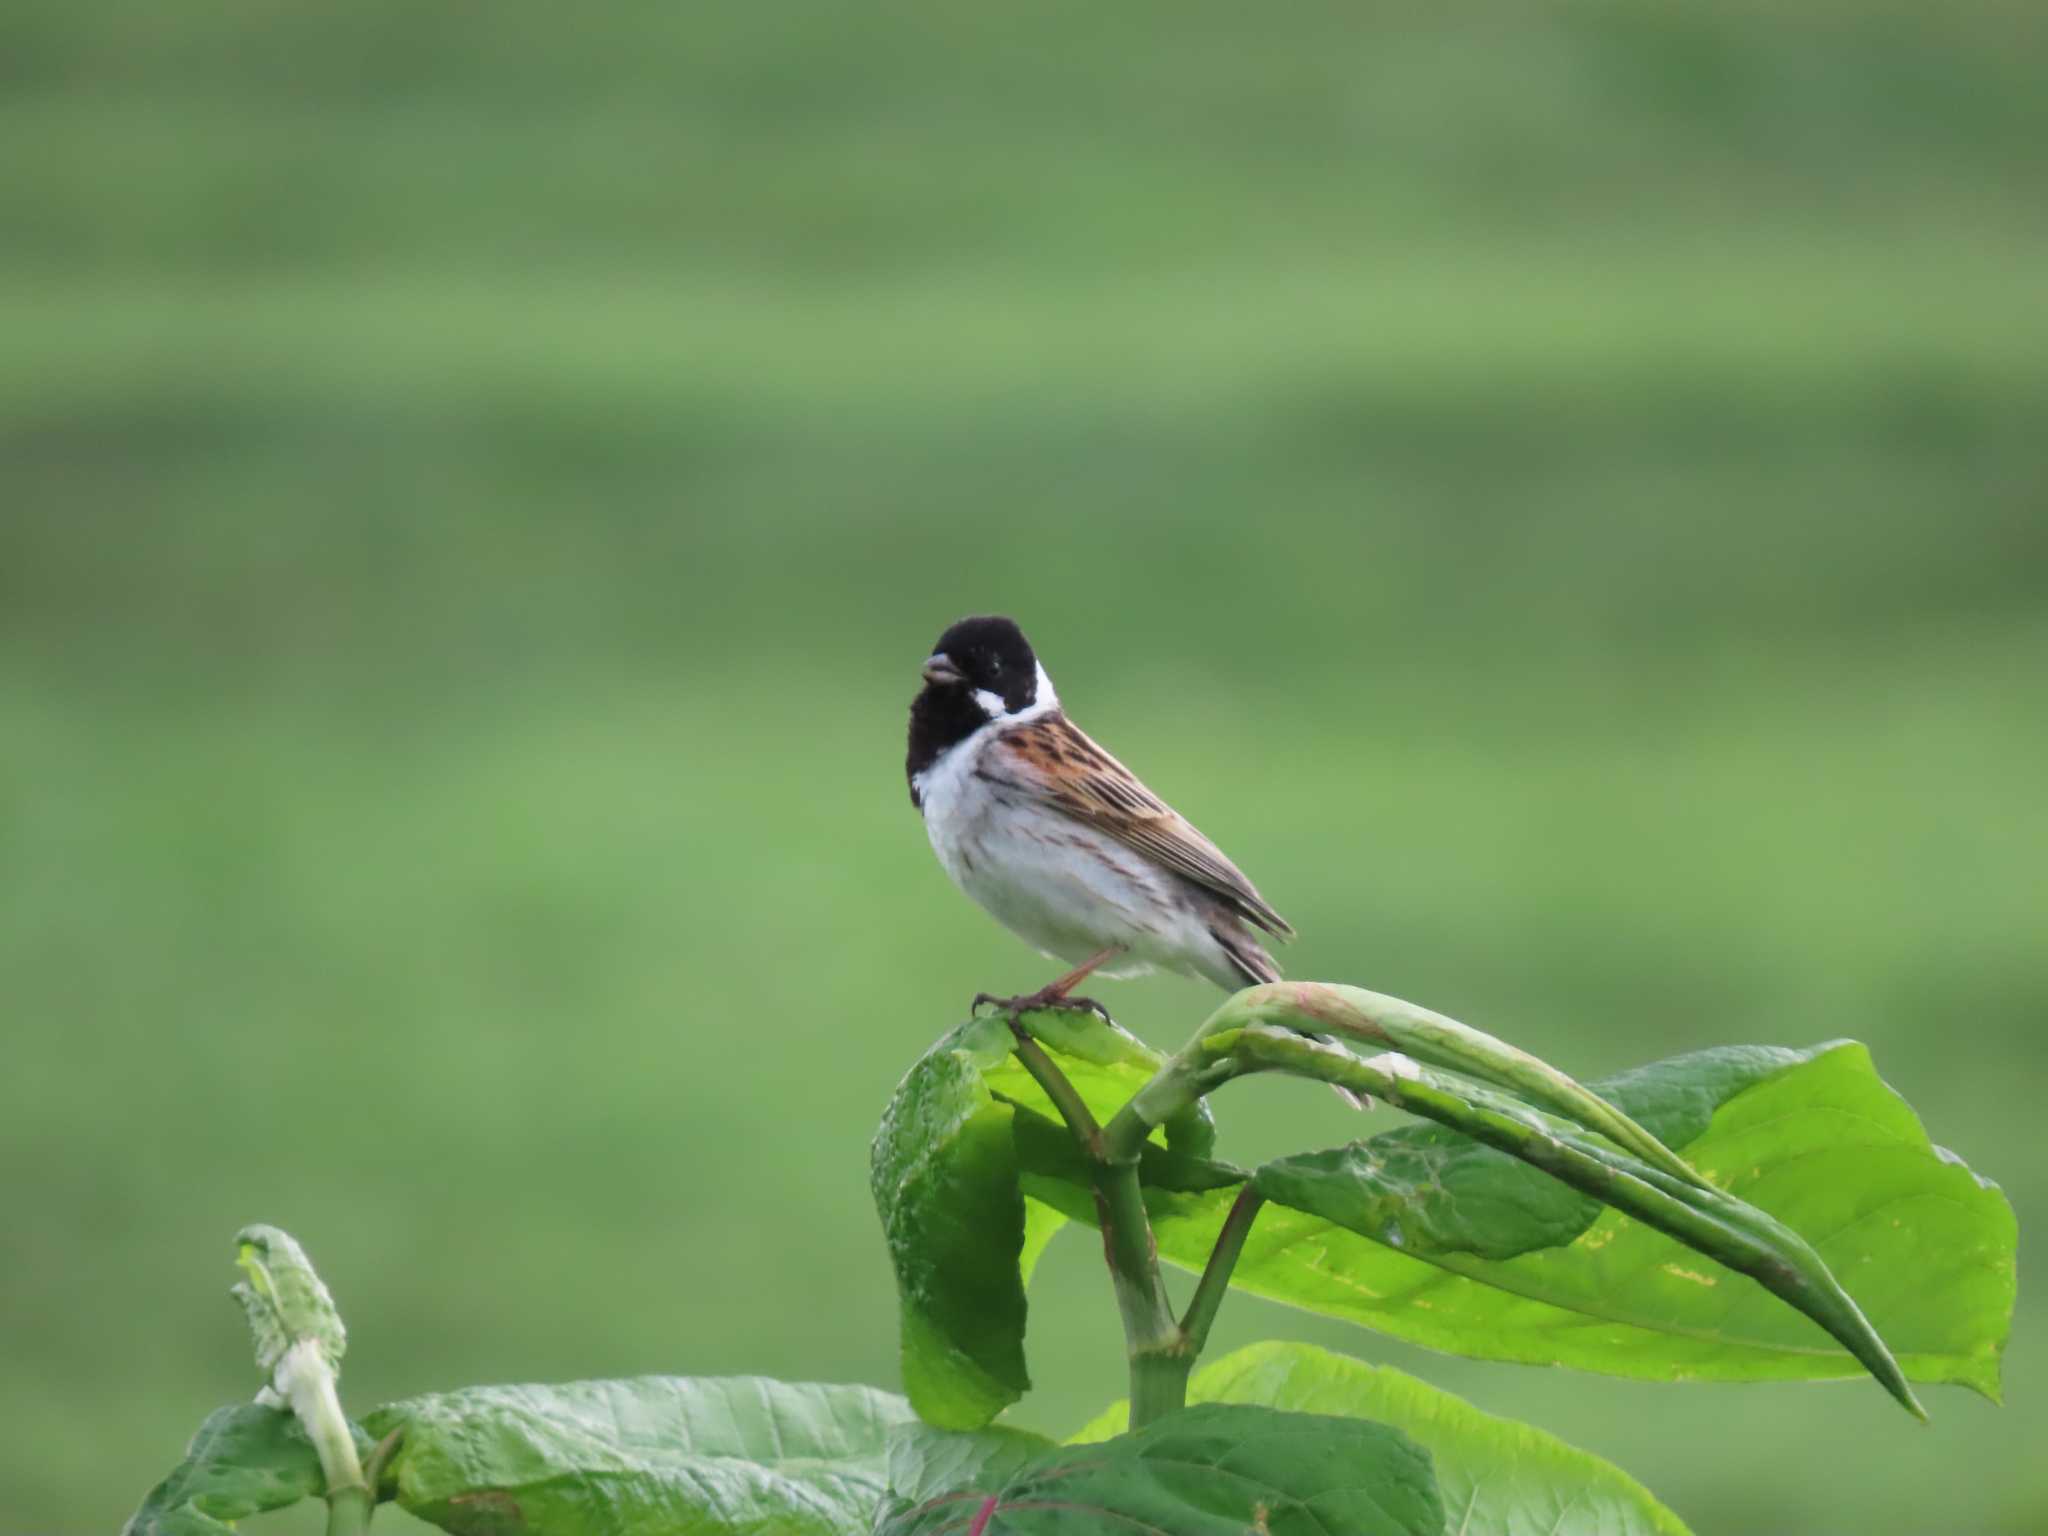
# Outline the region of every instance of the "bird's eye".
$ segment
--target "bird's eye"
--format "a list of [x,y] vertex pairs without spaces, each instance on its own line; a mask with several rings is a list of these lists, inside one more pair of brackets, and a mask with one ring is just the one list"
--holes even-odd
[[1003,670],[1003,664],[1000,658],[991,658],[989,664],[989,669],[991,676],[1000,676]]

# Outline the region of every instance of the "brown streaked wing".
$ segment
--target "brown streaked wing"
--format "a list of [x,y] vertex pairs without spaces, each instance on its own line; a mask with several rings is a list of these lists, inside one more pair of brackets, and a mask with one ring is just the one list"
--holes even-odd
[[979,773],[1022,789],[1218,896],[1238,915],[1279,938],[1292,938],[1295,932],[1220,849],[1057,710],[1001,734],[986,753]]

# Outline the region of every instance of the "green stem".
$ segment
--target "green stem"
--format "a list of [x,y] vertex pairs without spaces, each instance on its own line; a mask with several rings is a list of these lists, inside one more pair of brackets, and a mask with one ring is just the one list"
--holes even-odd
[[324,1536],[360,1536],[368,1529],[374,1506],[374,1497],[368,1489],[352,1488],[329,1495],[329,1512]]
[[1104,1157],[1103,1132],[1086,1103],[1053,1061],[1017,1017],[1012,1016],[1009,1021],[1014,1040],[1012,1051],[1059,1111],[1084,1153],[1093,1161]]
[[309,1338],[292,1345],[277,1369],[277,1383],[313,1444],[322,1467],[329,1510],[326,1536],[359,1536],[368,1526],[376,1495],[357,1455],[353,1433],[339,1403],[334,1371],[315,1340]]
[[364,1482],[371,1492],[373,1500],[377,1497],[384,1473],[404,1436],[406,1425],[400,1424],[375,1445],[369,1458],[364,1465]]
[[1206,1094],[1241,1072],[1240,1064],[1205,1050],[1205,1043],[1214,1033],[1241,1028],[1243,1023],[1226,1004],[1199,1027],[1193,1037],[1103,1127],[1102,1138],[1109,1156],[1136,1156],[1154,1129],[1192,1106]]
[[1132,1428],[1137,1428],[1184,1405],[1186,1385],[1195,1355],[1173,1314],[1143,1198],[1138,1165],[1146,1127],[1112,1138],[1098,1123],[1070,1082],[1019,1020],[1011,1020],[1018,1058],[1058,1109],[1088,1161],[1105,1256],[1125,1337],[1130,1383]]
[[1132,1428],[1140,1428],[1163,1413],[1182,1407],[1193,1354],[1172,1312],[1143,1199],[1136,1158],[1124,1162],[1097,1161],[1093,1166],[1094,1190],[1106,1257],[1124,1331],[1131,1383]]
[[1185,1406],[1188,1381],[1194,1361],[1194,1354],[1184,1352],[1175,1354],[1160,1353],[1132,1356],[1130,1364],[1130,1392],[1129,1429],[1138,1430]]
[[1191,1360],[1205,1348],[1209,1332],[1229,1284],[1230,1277],[1265,1198],[1248,1185],[1240,1190],[1222,1226],[1180,1326]]

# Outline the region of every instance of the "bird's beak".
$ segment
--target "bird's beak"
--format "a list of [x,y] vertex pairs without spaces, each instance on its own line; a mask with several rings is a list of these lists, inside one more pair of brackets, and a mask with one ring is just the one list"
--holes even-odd
[[942,653],[930,656],[922,665],[921,674],[926,683],[945,685],[956,684],[966,681],[964,675],[949,657]]

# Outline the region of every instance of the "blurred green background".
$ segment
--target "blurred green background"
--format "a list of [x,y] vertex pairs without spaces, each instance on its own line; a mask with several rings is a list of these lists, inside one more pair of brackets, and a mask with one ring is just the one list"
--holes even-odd
[[[228,1286],[232,1231],[263,1218],[302,1236],[347,1310],[351,1404],[465,1382],[665,1371],[895,1382],[893,1297],[866,1190],[865,1144],[895,1078],[977,989],[1035,986],[1050,971],[945,884],[900,782],[902,715],[930,640],[963,611],[1019,614],[1079,718],[1233,852],[1303,932],[1289,970],[1393,991],[1497,1030],[1585,1075],[1712,1042],[1861,1036],[1943,1141],[1998,1179],[2041,1231],[2048,595],[2048,9],[2007,0],[1464,8],[1178,5],[424,7],[407,0],[11,0],[0,42],[0,959],[8,1042],[0,1083],[0,1518],[11,1532],[111,1531],[206,1411],[255,1387]],[[1398,1365],[1618,1459],[1705,1532],[2038,1532],[2048,1520],[2042,1300],[2023,1295],[2003,1409],[1945,1390],[1919,1430],[1871,1386],[1655,1386],[1439,1358],[1241,1298],[1217,1342],[1302,1336]],[[1090,1242],[1069,1235],[1040,1273],[1025,1423],[1064,1432],[1119,1390],[1115,1320]],[[1223,1105],[1226,1153],[1356,1133],[1329,1096],[1258,1085]],[[1112,985],[1124,1021],[1170,1045],[1211,1005],[1191,982]]]

